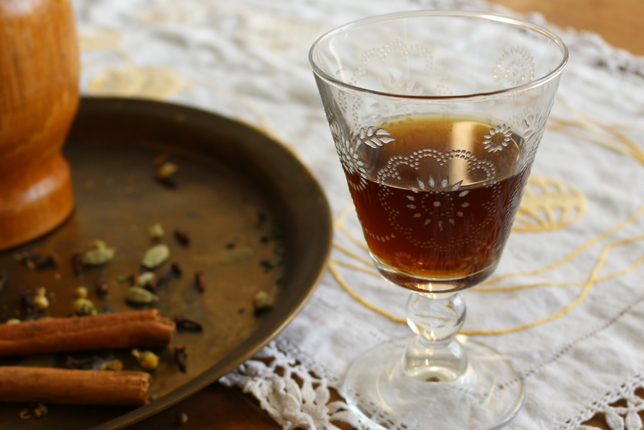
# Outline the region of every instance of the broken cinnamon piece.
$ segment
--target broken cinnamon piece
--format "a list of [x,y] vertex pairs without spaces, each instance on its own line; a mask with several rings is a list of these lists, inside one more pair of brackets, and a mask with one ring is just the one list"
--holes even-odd
[[59,318],[47,321],[30,321],[17,324],[0,324],[0,356],[20,355],[42,353],[96,349],[146,347],[161,347],[169,345],[176,326],[173,321],[160,315],[156,309],[79,317]]
[[35,402],[65,404],[90,405],[120,405],[139,406],[148,403],[149,390],[151,377],[147,372],[127,371],[112,372],[85,370],[8,366],[0,366],[0,402],[25,403]]

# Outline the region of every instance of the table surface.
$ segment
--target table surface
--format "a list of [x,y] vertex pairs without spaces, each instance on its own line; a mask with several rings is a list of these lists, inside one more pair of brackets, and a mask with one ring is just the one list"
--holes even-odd
[[[640,0],[565,0],[497,0],[498,3],[522,13],[533,11],[541,12],[548,21],[563,28],[571,27],[580,30],[592,31],[599,34],[612,45],[638,55],[644,55],[644,34],[641,30],[640,16],[644,16],[644,3]],[[177,416],[184,412],[188,417],[189,423],[181,426],[193,430],[217,429],[222,430],[267,430],[280,428],[266,413],[262,411],[254,400],[236,388],[228,388],[218,384],[214,384],[175,406],[149,419],[130,427],[133,430],[156,430],[176,427]],[[607,428],[601,416],[596,416],[589,424],[602,428]]]

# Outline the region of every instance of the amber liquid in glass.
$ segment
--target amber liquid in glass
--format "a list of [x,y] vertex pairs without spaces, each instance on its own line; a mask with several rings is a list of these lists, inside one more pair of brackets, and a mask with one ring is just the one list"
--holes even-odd
[[444,292],[468,288],[484,280],[496,267],[509,234],[529,172],[529,163],[521,163],[523,139],[503,124],[494,124],[471,118],[453,118],[423,117],[387,122],[374,129],[384,128],[393,140],[380,146],[361,143],[356,149],[355,159],[359,160],[361,169],[345,170],[356,209],[370,250],[382,275],[396,284],[415,290]]

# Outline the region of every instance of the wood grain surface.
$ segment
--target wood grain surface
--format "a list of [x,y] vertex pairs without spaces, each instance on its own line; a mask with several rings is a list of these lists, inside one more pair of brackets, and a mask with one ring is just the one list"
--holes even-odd
[[[644,14],[644,0],[499,0],[498,3],[520,12],[536,11],[542,13],[548,21],[564,28],[568,27],[596,32],[615,47],[625,49],[637,55],[644,55],[644,31],[642,31],[641,18]],[[128,428],[134,430],[156,430],[176,428],[195,430],[268,430],[281,428],[258,407],[255,400],[244,394],[238,388],[229,388],[215,384],[172,408],[156,416]],[[603,429],[608,429],[602,416],[598,416],[586,423]],[[175,421],[178,414],[183,412],[188,415],[188,423],[179,426]]]

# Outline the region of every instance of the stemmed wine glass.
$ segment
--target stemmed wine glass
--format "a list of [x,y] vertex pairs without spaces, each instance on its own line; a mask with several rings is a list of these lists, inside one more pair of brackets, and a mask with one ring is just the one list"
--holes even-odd
[[559,37],[531,23],[494,14],[420,11],[379,16],[351,23],[324,34],[311,48],[309,56],[334,141],[373,261],[384,279],[412,291],[405,312],[414,336],[382,344],[364,354],[349,369],[342,391],[347,403],[367,422],[385,429],[488,429],[503,426],[519,411],[524,393],[524,382],[505,356],[483,344],[457,334],[465,319],[465,303],[460,292],[479,284],[495,270],[507,240],[569,52]]

